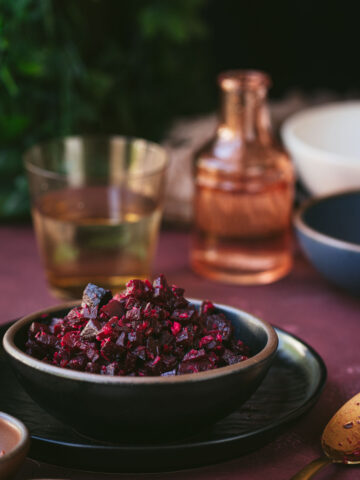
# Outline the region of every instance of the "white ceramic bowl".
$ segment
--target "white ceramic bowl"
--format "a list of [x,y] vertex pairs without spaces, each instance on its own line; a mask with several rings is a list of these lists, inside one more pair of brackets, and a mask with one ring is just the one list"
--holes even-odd
[[299,177],[310,193],[315,196],[329,194],[360,187],[360,101],[335,103],[308,109],[294,115],[285,121],[281,131],[283,141],[293,160]]

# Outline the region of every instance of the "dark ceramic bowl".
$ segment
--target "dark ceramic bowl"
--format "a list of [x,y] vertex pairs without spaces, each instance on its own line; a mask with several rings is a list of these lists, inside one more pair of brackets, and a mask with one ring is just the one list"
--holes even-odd
[[294,223],[298,239],[305,254],[315,268],[334,284],[347,289],[354,293],[360,293],[360,191],[352,191],[319,198],[305,203],[295,215]]
[[[4,337],[3,344],[19,380],[33,399],[48,412],[82,433],[98,438],[124,440],[134,437],[138,440],[149,437],[152,439],[192,434],[226,416],[249,398],[257,388],[266,374],[275,356],[278,343],[277,334],[270,325],[241,310],[223,305],[216,305],[231,321],[234,327],[236,337],[241,338],[251,349],[252,357],[240,363],[204,372],[177,376],[161,377],[116,377],[80,372],[64,369],[44,363],[24,353],[24,343],[29,324],[44,314],[63,317],[74,304],[67,303],[61,306],[50,308],[22,318],[9,328]],[[190,300],[196,307],[200,307],[202,301]]]
[[16,418],[3,412],[0,412],[0,437],[1,435],[0,443],[1,449],[4,449],[5,453],[0,456],[0,480],[10,480],[14,476],[21,466],[25,458],[29,448],[29,437],[28,430],[22,422]]

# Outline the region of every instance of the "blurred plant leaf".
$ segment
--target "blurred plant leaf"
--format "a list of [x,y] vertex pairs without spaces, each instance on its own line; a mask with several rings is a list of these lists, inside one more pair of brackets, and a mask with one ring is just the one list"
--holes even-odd
[[148,5],[140,11],[139,20],[142,31],[145,38],[152,38],[159,35],[165,37],[169,40],[179,44],[191,41],[194,36],[203,36],[206,31],[204,24],[196,15],[197,11],[204,2],[197,0],[186,0],[176,1],[171,2],[159,1]]
[[18,114],[11,114],[6,116],[4,115],[0,115],[0,127],[1,135],[2,139],[6,141],[10,141],[14,139],[20,135],[25,131],[29,124],[30,119],[25,115],[20,113]]
[[207,33],[202,15],[205,0],[139,0],[135,2],[120,2],[116,0],[0,0],[0,217],[21,216],[28,212],[29,206],[22,164],[22,153],[29,146],[44,139],[71,134],[112,133],[116,132],[158,140],[175,116],[201,112],[208,103],[208,93],[205,88],[198,89],[207,74],[206,57],[203,53]]

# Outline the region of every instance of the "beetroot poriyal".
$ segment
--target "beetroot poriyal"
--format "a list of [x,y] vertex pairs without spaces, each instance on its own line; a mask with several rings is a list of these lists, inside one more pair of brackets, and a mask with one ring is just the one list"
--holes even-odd
[[174,285],[169,286],[164,276],[160,275],[152,284],[147,280],[131,280],[123,293],[112,296],[111,292],[89,283],[84,291],[81,306],[74,308],[63,318],[42,318],[29,326],[26,353],[45,362],[64,368],[100,374],[140,376],[177,375],[204,371],[240,362],[248,358],[250,350],[242,341],[235,339],[231,322],[209,301],[203,302],[199,312],[184,296],[184,290]]

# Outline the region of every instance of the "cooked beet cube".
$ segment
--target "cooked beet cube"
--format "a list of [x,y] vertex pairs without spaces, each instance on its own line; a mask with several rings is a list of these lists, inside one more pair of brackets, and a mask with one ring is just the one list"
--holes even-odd
[[110,337],[114,339],[119,335],[120,329],[118,325],[118,322],[117,317],[113,317],[113,318],[109,320],[106,324],[103,325],[101,329],[98,333],[96,339],[100,341],[106,338],[110,338]]
[[38,322],[32,322],[30,326],[28,331],[31,336],[35,336],[38,332],[48,332],[49,330],[48,325]]
[[99,332],[102,328],[102,326],[101,322],[95,319],[90,319],[82,330],[80,334],[83,340],[90,341],[94,340],[99,333]]
[[171,319],[179,322],[183,324],[186,324],[191,322],[195,320],[195,318],[197,315],[197,313],[195,309],[185,308],[180,308],[182,309],[178,309],[174,310],[171,316]]
[[229,341],[233,333],[232,323],[221,313],[216,313],[214,314],[206,315],[205,323],[207,330],[212,331],[217,331],[221,335],[222,341]]
[[212,302],[208,301],[204,301],[201,306],[200,311],[201,314],[215,313],[216,309]]
[[160,344],[164,347],[165,345],[168,346],[173,346],[175,342],[175,337],[168,331],[166,330],[161,332],[160,340]]
[[175,297],[178,298],[182,299],[185,291],[184,289],[176,286],[177,285],[172,285],[171,289]]
[[104,340],[103,340],[101,344],[101,354],[105,360],[112,361],[121,358],[126,351],[124,348],[118,345],[109,338]]
[[161,358],[162,366],[164,371],[167,371],[172,370],[176,368],[178,362],[177,358],[173,355],[163,355]]
[[57,335],[61,332],[63,323],[63,319],[59,318],[52,318],[48,326],[49,330],[49,332],[55,335]]
[[144,336],[142,332],[136,331],[132,331],[128,333],[128,343],[130,347],[134,347],[143,343],[143,340]]
[[192,349],[183,357],[183,362],[192,361],[200,359],[206,358],[206,354],[204,349],[198,349],[200,350]]
[[176,335],[176,345],[182,346],[185,347],[191,347],[192,344],[193,346],[193,335],[189,328],[185,327]]
[[[211,369],[216,368],[217,357],[206,356],[205,351],[199,350],[195,356],[195,352],[191,355],[190,355],[188,360],[185,361],[183,360],[180,365],[178,371],[180,374],[191,373],[195,373]],[[186,354],[184,358],[185,360]]]
[[112,299],[105,305],[101,307],[100,313],[101,317],[103,313],[105,317],[110,318],[114,316],[118,317],[120,318],[125,312],[125,310],[123,306],[118,300]]
[[144,361],[146,360],[147,356],[146,351],[146,347],[144,346],[138,346],[132,351],[133,355],[134,355],[140,359]]
[[155,359],[147,362],[145,364],[146,371],[147,375],[156,376],[156,375],[160,375],[161,371],[161,368],[160,357],[156,357]]
[[101,368],[99,364],[98,363],[88,362],[86,366],[86,367],[85,371],[89,373],[96,373],[96,374],[100,373]]
[[152,288],[151,283],[146,281],[144,282],[140,280],[136,279],[135,279],[128,282],[127,287],[125,293],[126,296],[130,296],[130,295],[139,299],[146,299],[152,291]]
[[127,341],[127,333],[124,331],[122,331],[116,341],[116,344],[121,347],[123,347],[125,348]]
[[119,370],[119,365],[116,363],[118,362],[113,362],[106,366],[106,374],[109,375],[114,376],[118,374]]
[[165,301],[173,296],[172,292],[169,287],[166,280],[164,275],[159,275],[153,282],[153,299],[157,300],[161,302],[165,302]]
[[244,359],[242,355],[238,355],[234,354],[231,350],[227,349],[225,349],[223,354],[222,357],[225,363],[229,365],[232,365],[241,361]]
[[154,337],[149,337],[148,339],[147,337],[146,344],[147,354],[150,358],[154,359],[155,357],[159,355],[160,351],[160,346],[159,341],[153,338]]
[[58,347],[59,341],[55,336],[42,331],[37,333],[36,338],[37,343],[45,347],[48,347],[54,349]]
[[231,348],[234,352],[238,352],[237,353],[247,357],[249,356],[249,347],[246,345],[241,340],[237,340],[233,339],[232,340],[230,343]]
[[79,322],[83,319],[83,316],[82,309],[77,307],[69,311],[66,317],[65,317],[67,321],[73,325]]
[[100,355],[96,347],[92,347],[90,346],[85,350],[87,358],[92,362],[95,363],[100,357]]
[[136,362],[137,358],[130,352],[128,352],[125,359],[125,365],[124,363],[125,371],[128,373],[134,372],[134,371],[136,367]]
[[98,313],[98,309],[105,304],[111,300],[112,296],[111,292],[93,284],[89,283],[86,287],[83,293],[82,304],[82,315],[86,318],[96,318]]
[[80,355],[70,360],[67,364],[67,368],[75,370],[83,371],[85,368],[88,362],[87,363],[87,359],[84,355]]
[[134,307],[127,311],[126,314],[126,321],[129,322],[135,322],[140,321],[141,317],[141,308],[139,307],[135,307],[134,305]]

